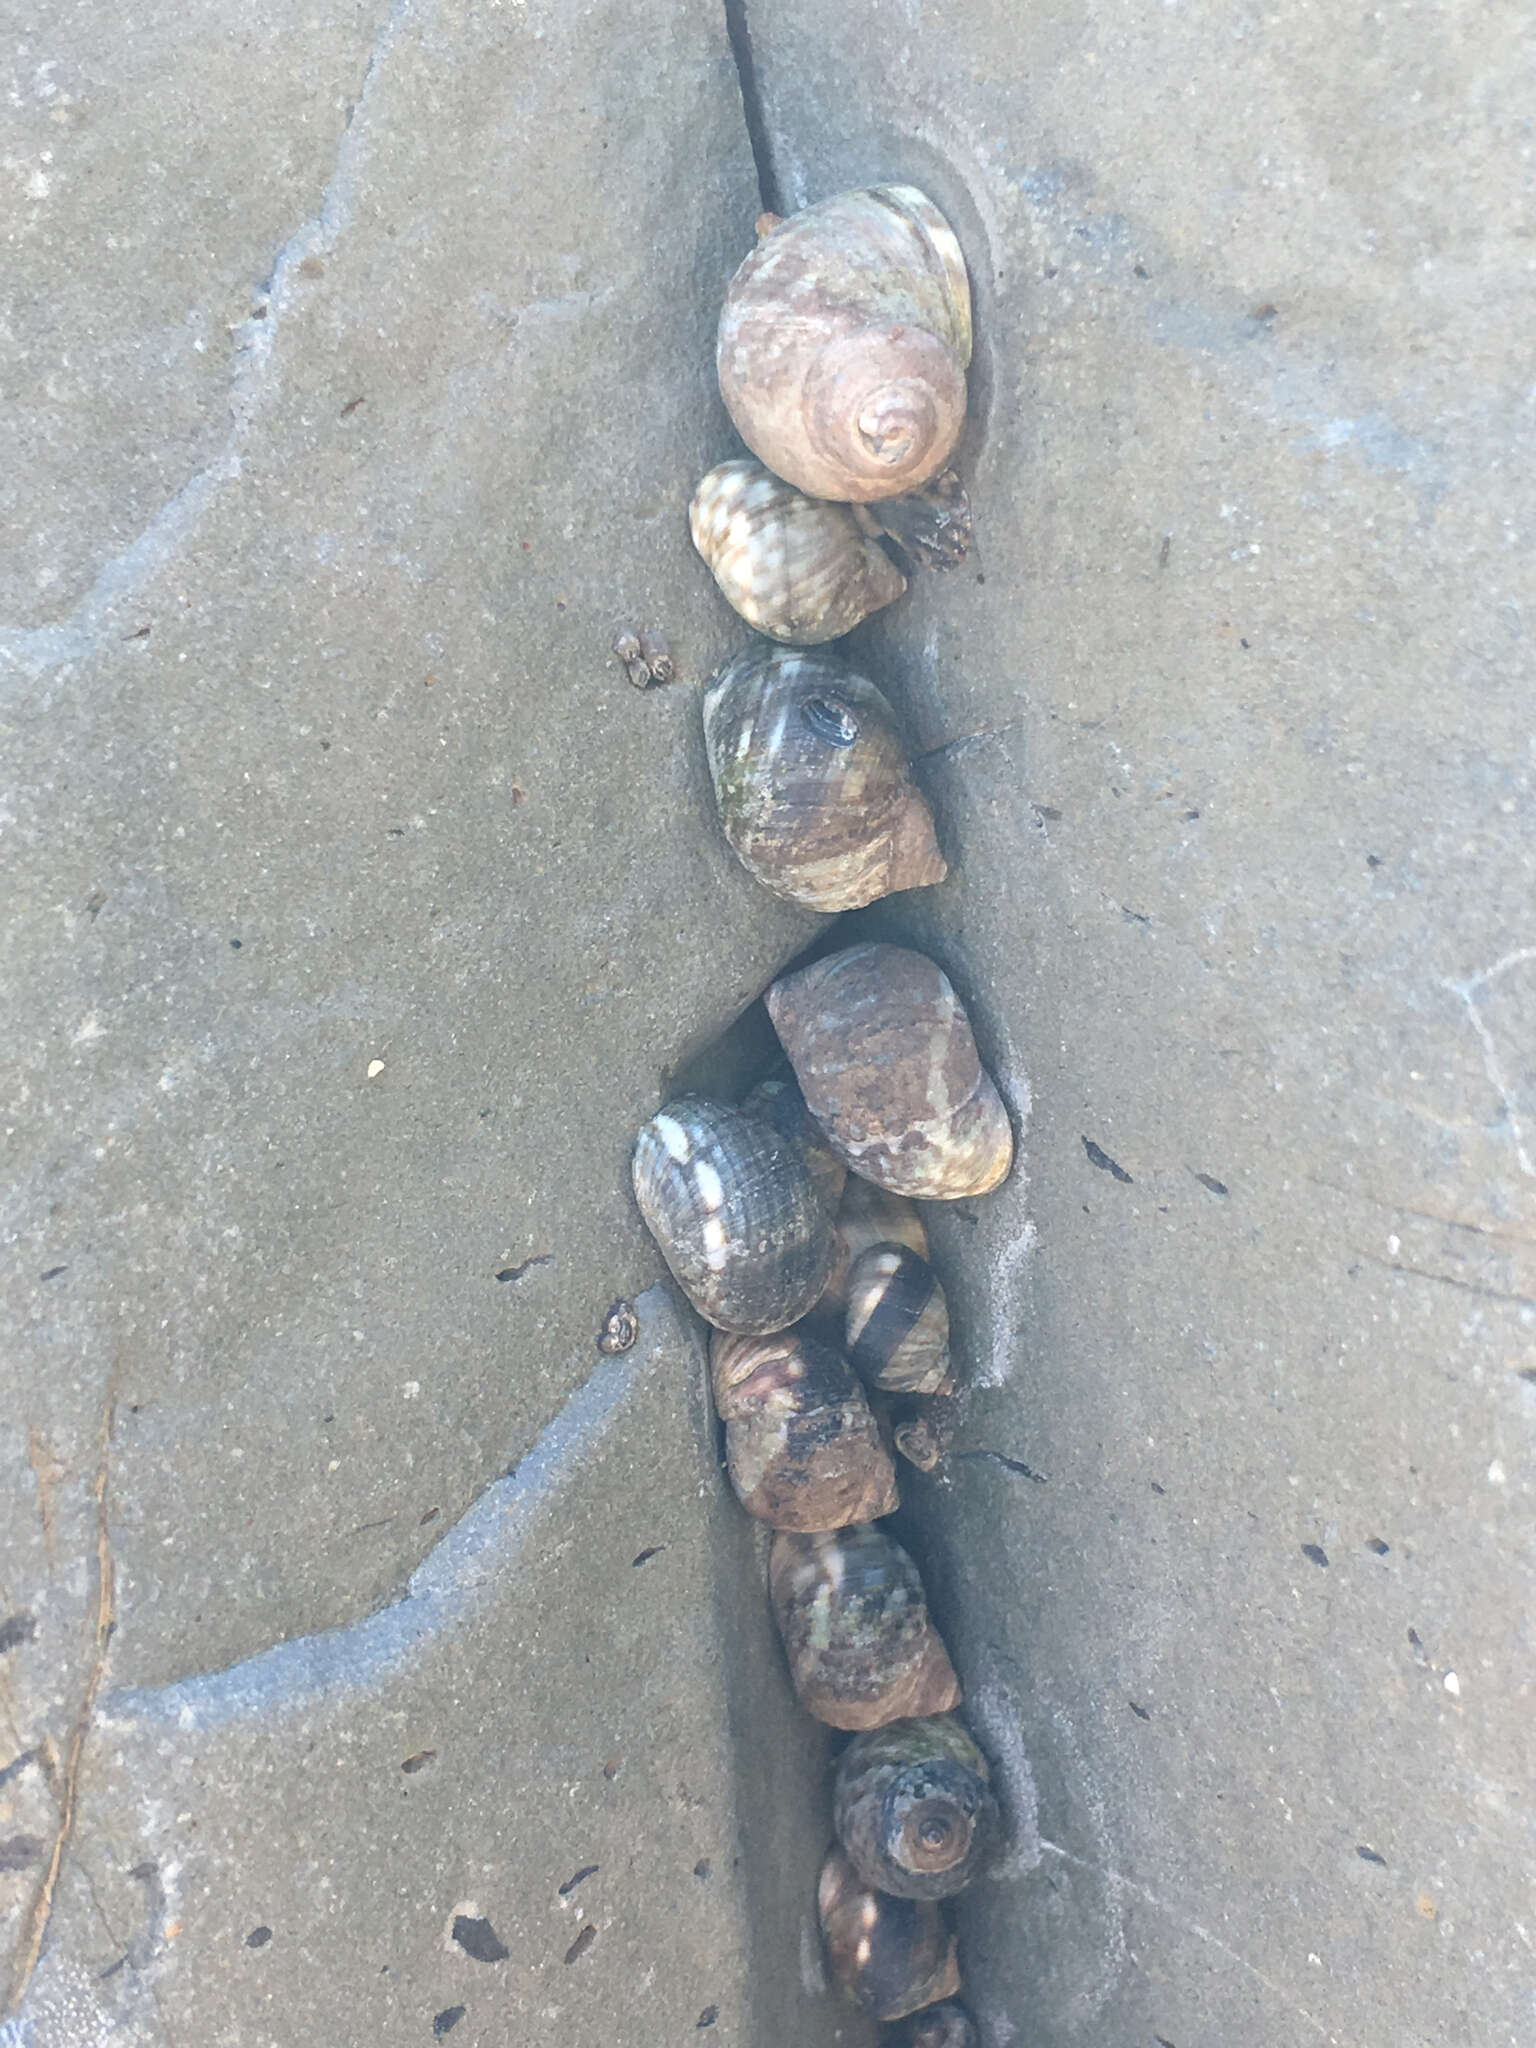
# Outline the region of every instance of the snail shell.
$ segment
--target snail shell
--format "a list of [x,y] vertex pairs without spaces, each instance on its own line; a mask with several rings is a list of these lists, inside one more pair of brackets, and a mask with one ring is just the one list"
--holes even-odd
[[865,944],[833,954],[779,980],[767,991],[766,1004],[813,1116],[854,1172],[892,1191],[912,1197],[950,1199],[987,1192],[1005,1179],[1012,1163],[1012,1132],[1006,1108],[981,1064],[969,1022],[947,976],[923,954],[886,944]]
[[905,1717],[948,1711],[959,1704],[962,1694],[944,1645],[930,1622],[919,1573],[905,1550],[879,1528],[863,1524],[822,1534],[776,1533],[769,1553],[770,1594],[798,1698],[809,1713],[832,1726],[859,1731]]
[[839,1354],[799,1331],[747,1338],[716,1332],[709,1348],[715,1407],[725,1425],[727,1466],[735,1494],[749,1513],[781,1530],[822,1531],[891,1514],[899,1504],[894,1469],[874,1415],[855,1375]]
[[933,1394],[949,1387],[949,1320],[943,1290],[926,1259],[899,1243],[879,1243],[861,1253],[849,1275],[845,1346],[849,1361],[865,1384],[893,1393]]
[[673,1274],[699,1313],[718,1328],[760,1335],[786,1326],[806,1312],[822,1291],[832,1258],[830,1216],[803,1157],[763,1119],[701,1097],[682,1097],[669,1103],[641,1129],[633,1151],[633,1183],[640,1211]]
[[752,627],[778,641],[809,645],[837,638],[904,592],[907,580],[876,540],[867,537],[847,506],[807,497],[752,460],[735,460],[718,465],[698,485],[689,509],[693,542],[729,603]]
[[945,1714],[899,1721],[856,1737],[839,1759],[834,1792],[834,1828],[860,1879],[882,1893],[910,1899],[936,1899],[955,1895],[981,1875],[996,1852],[1001,1824],[985,1759],[957,1719]]
[[917,1396],[899,1397],[889,1402],[886,1417],[895,1449],[906,1460],[925,1473],[935,1470],[947,1454],[954,1432],[958,1402],[948,1393],[929,1397]]
[[891,1193],[856,1175],[848,1175],[836,1213],[834,1236],[834,1265],[825,1291],[818,1305],[818,1312],[835,1314],[840,1322],[846,1314],[848,1282],[852,1267],[864,1250],[876,1243],[903,1244],[926,1259],[929,1249],[928,1234],[918,1211],[909,1199]]
[[722,826],[739,860],[774,894],[824,912],[856,908],[890,892],[938,883],[947,873],[928,805],[912,780],[906,751],[890,704],[876,687],[830,654],[759,645],[729,660],[705,689],[703,709],[706,750]]
[[979,2037],[974,2023],[963,2007],[951,1999],[912,2015],[892,2038],[891,2048],[979,2048]]
[[955,1937],[946,1925],[941,1908],[932,1902],[882,1896],[866,1887],[841,1849],[833,1847],[823,1865],[818,1884],[818,1913],[831,1976],[846,1997],[877,2020],[893,2020],[952,1995],[961,1987]]
[[717,365],[723,400],[746,445],[771,470],[813,498],[866,502],[913,492],[944,468],[964,429],[971,342],[970,293],[964,258],[952,229],[932,201],[911,186],[882,185],[829,198],[779,223],[749,254],[728,286],[718,334]]
[[744,1111],[768,1120],[785,1140],[801,1152],[830,1211],[837,1211],[849,1179],[847,1167],[832,1149],[809,1112],[798,1084],[789,1076],[775,1076],[758,1083],[742,1101]]

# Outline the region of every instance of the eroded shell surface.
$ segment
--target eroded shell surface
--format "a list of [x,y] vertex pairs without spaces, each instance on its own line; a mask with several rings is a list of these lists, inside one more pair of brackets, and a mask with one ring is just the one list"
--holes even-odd
[[798,1084],[788,1075],[771,1077],[756,1084],[743,1100],[742,1107],[750,1114],[766,1118],[783,1137],[802,1153],[815,1181],[831,1211],[838,1213],[849,1178],[847,1166],[838,1156],[810,1114]]
[[974,2023],[963,2007],[951,1999],[922,2010],[907,2019],[892,2038],[891,2048],[979,2048],[979,2036]]
[[949,1713],[918,1719],[905,1719],[856,1737],[839,1759],[834,1790],[834,1828],[859,1877],[874,1889],[897,1897],[935,1899],[956,1895],[984,1872],[997,1851],[1000,1818],[985,1758],[960,1723]]
[[877,687],[830,653],[772,647],[757,642],[729,661],[706,688],[703,707],[706,750],[722,828],[737,857],[772,893],[820,911],[857,908],[894,891],[936,884],[948,873],[927,803],[911,777],[907,751],[891,706]]
[[1012,1164],[1012,1132],[1006,1108],[980,1061],[968,1019],[950,982],[932,960],[907,948],[868,943],[833,954],[778,980],[767,993],[767,1007],[813,1116],[854,1172],[894,1192],[917,1198],[949,1199],[986,1193],[1006,1178]]
[[906,588],[906,578],[876,540],[866,536],[847,506],[805,496],[755,461],[737,460],[720,464],[700,481],[689,508],[693,542],[729,603],[749,624],[775,640],[804,646],[822,643],[848,633],[864,618],[898,598]]
[[725,1425],[727,1466],[733,1488],[746,1511],[780,1530],[822,1531],[891,1514],[899,1504],[894,1469],[862,1387],[842,1356],[798,1331],[749,1338],[716,1332],[710,1345],[711,1373],[716,1409]]
[[841,1849],[834,1846],[823,1865],[818,1884],[818,1914],[831,1977],[846,1997],[876,2020],[893,2020],[952,1995],[961,1988],[956,1941],[936,1903],[883,1896],[864,1885]]
[[632,1173],[638,1206],[671,1271],[701,1315],[720,1329],[761,1334],[785,1327],[807,1311],[823,1289],[832,1259],[831,1218],[803,1157],[764,1119],[702,1097],[683,1097],[668,1104],[641,1129],[634,1147]]
[[900,1243],[879,1243],[864,1250],[850,1272],[844,1346],[849,1361],[864,1383],[891,1393],[934,1394],[950,1385],[949,1321],[944,1292],[927,1260]]
[[960,1703],[960,1688],[943,1643],[930,1620],[919,1574],[908,1553],[880,1528],[862,1525],[818,1535],[775,1534],[769,1555],[770,1594],[798,1698],[807,1711],[832,1726],[857,1730],[877,1727],[904,1717],[948,1711]]
[[881,185],[832,197],[778,223],[744,260],[728,288],[719,326],[717,365],[722,396],[745,443],[769,469],[814,498],[868,502],[917,490],[944,468],[963,432],[971,345],[970,291],[964,259],[954,232],[933,202],[913,186]]

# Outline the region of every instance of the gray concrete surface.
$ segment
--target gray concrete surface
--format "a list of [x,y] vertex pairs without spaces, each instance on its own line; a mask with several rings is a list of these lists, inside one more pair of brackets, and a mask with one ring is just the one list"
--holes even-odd
[[[681,507],[730,439],[709,379],[715,308],[759,203],[734,69],[715,7],[372,4],[326,19],[273,3],[235,34],[222,7],[17,13],[4,37],[0,683],[5,756],[5,1521],[0,1550],[0,1912],[14,1982],[64,1833],[40,1959],[4,2045],[430,2042],[565,2043],[865,2041],[805,1986],[821,1745],[786,1700],[745,1529],[714,1471],[694,1337],[653,1293],[635,1353],[598,1364],[601,1313],[660,1274],[626,1192],[629,1132],[816,926],[756,891],[715,838],[691,693],[634,693],[607,652],[620,619],[665,627],[692,684],[740,635],[689,551]],[[750,4],[769,166],[790,205],[870,176],[913,176],[952,212],[978,282],[973,564],[915,589],[860,642],[910,712],[957,873],[942,890],[860,920],[943,959],[1026,1126],[1020,1176],[996,1198],[935,1220],[972,1393],[958,1455],[908,1519],[1018,1827],[1010,1865],[964,1909],[965,1962],[988,2048],[1523,2044],[1536,2028],[1529,1913],[1531,1425],[1536,1412],[1536,980],[1529,730],[1529,27],[1512,4],[1362,15],[1217,6]]]

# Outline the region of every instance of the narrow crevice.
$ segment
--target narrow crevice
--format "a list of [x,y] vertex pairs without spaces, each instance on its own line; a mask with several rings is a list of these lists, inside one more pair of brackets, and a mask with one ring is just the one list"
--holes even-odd
[[767,124],[747,21],[745,0],[724,0],[726,27],[739,82],[745,122],[757,176],[761,206],[767,212],[782,213],[780,190],[768,137]]

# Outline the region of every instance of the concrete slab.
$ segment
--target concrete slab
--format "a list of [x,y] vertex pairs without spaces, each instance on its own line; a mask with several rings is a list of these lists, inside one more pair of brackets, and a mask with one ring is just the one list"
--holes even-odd
[[872,669],[906,699],[957,873],[943,889],[863,916],[861,928],[928,946],[971,1000],[980,1038],[1029,1120],[1020,1178],[997,1198],[943,1218],[937,1238],[976,1392],[949,1476],[913,1502],[934,1598],[995,1747],[1034,1763],[1040,1840],[964,1909],[964,1959],[988,2044],[1524,2042],[1536,2022],[1523,1926],[1532,1840],[1520,1795],[1532,1767],[1527,1626],[1536,1340],[1532,763],[1529,748],[1530,476],[1518,114],[1533,51],[1518,9],[1344,20],[1293,7],[1260,19],[1214,6],[843,7],[759,0],[750,17],[765,126],[787,206],[874,176],[915,178],[952,211],[979,284],[980,380],[969,457],[979,544],[965,572],[923,584],[859,635]]

